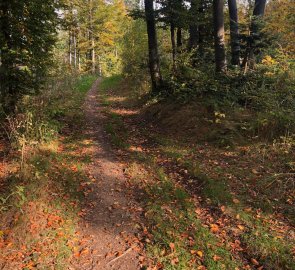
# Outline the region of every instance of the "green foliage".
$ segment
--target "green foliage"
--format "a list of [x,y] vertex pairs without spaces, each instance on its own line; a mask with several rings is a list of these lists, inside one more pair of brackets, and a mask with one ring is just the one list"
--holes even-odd
[[15,189],[9,193],[11,194],[4,196],[0,196],[0,215],[1,213],[1,212],[9,210],[9,208],[14,207],[21,211],[22,204],[23,205],[26,201],[25,189],[24,186],[18,185],[17,185],[13,188]]
[[136,85],[140,85],[143,79],[147,77],[148,68],[147,67],[148,58],[147,47],[147,37],[145,33],[146,27],[144,20],[140,19],[136,20],[130,20],[127,29],[123,38],[122,47],[123,75],[131,77]]
[[52,58],[52,50],[56,40],[57,12],[58,5],[56,1],[48,1],[44,2],[39,0],[26,1],[20,0],[4,1],[1,2],[0,11],[1,18],[0,23],[0,55],[1,59],[0,74],[0,88],[1,92],[0,101],[0,107],[8,112],[14,109],[17,100],[25,94],[33,94],[38,92],[40,85],[44,80]]

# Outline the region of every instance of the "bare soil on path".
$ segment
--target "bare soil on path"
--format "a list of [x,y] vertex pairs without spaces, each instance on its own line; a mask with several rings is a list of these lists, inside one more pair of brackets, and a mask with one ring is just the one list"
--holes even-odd
[[100,82],[99,78],[94,84],[87,95],[84,108],[85,112],[86,127],[85,132],[86,138],[91,142],[89,150],[92,158],[92,163],[87,168],[89,176],[92,180],[89,186],[89,192],[81,215],[83,216],[80,226],[79,236],[81,239],[79,254],[72,260],[72,269],[98,269],[96,270],[118,269],[131,270],[140,269],[141,244],[138,240],[137,233],[138,223],[140,219],[140,208],[134,198],[132,189],[128,188],[128,182],[123,173],[123,166],[113,153],[109,144],[107,136],[103,129],[104,117],[99,105],[98,96],[98,89]]

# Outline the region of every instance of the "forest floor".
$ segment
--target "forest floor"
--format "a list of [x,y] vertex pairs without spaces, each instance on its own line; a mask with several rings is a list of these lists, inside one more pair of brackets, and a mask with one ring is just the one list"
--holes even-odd
[[[28,150],[25,167],[19,170],[17,163],[6,164],[7,158],[2,164],[6,169],[0,182],[0,217],[0,269],[10,270],[47,269],[98,269],[135,269],[164,270],[270,269],[294,269],[294,195],[293,191],[294,172],[285,164],[293,164],[294,149],[286,144],[260,144],[238,145],[233,148],[221,147],[202,141],[193,141],[187,136],[181,135],[169,126],[161,125],[160,115],[168,115],[175,120],[174,109],[164,113],[165,106],[146,106],[143,98],[133,91],[130,83],[119,76],[103,79],[88,78],[79,91],[60,105],[68,112],[59,120],[64,122],[58,139],[42,144],[32,155]],[[187,116],[178,119],[176,129],[183,129]],[[17,152],[9,155],[11,162]]]
[[[191,122],[199,111],[198,107],[173,106],[164,103],[152,105],[131,88],[130,82],[122,80],[119,75],[104,80],[100,88],[103,111],[108,120],[105,126],[117,154],[125,165],[125,175],[143,194],[140,198],[144,210],[147,256],[153,259],[156,269],[291,269],[295,268],[294,253],[294,173],[292,165],[294,161],[294,148],[287,143],[270,143],[254,140],[249,143],[237,144],[233,147],[224,145],[220,147],[216,144],[197,139],[205,135],[191,136],[189,128],[186,124]],[[201,126],[197,132],[217,130],[219,125]]]

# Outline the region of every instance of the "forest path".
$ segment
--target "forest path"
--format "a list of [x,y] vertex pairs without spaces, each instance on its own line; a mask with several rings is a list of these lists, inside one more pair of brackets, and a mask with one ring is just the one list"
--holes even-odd
[[123,166],[116,158],[112,152],[107,138],[103,129],[104,117],[98,102],[98,89],[100,82],[99,78],[94,84],[88,93],[84,104],[86,126],[85,133],[86,138],[90,141],[90,154],[92,158],[92,163],[88,166],[87,171],[92,182],[89,188],[89,192],[86,197],[86,202],[82,211],[83,218],[80,225],[79,238],[81,236],[79,256],[75,256],[72,262],[72,269],[122,269],[127,270],[140,269],[139,262],[140,248],[136,236],[137,232],[136,228],[139,218],[137,209],[139,208],[133,197],[132,190],[128,189],[128,184],[123,173]]

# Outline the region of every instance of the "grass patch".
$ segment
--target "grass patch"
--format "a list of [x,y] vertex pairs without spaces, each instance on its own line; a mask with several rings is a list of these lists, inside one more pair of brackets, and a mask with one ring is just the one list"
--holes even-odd
[[100,90],[105,92],[106,90],[110,90],[117,87],[120,83],[122,81],[123,77],[122,75],[114,75],[103,79],[100,85]]
[[76,83],[75,87],[74,87],[78,92],[83,93],[85,94],[91,87],[97,78],[96,76],[92,75],[83,75],[85,76],[80,76],[77,82]]
[[208,228],[203,227],[195,212],[194,204],[189,195],[182,187],[178,186],[164,173],[163,169],[158,167],[155,163],[151,166],[151,160],[147,158],[148,162],[146,165],[154,170],[155,176],[158,180],[153,184],[146,184],[145,189],[146,194],[144,199],[146,207],[146,215],[149,225],[151,242],[148,241],[147,249],[150,257],[165,269],[179,269],[183,270],[188,269],[196,269],[200,266],[204,266],[208,269],[235,269],[235,267],[239,267],[242,263],[232,258],[230,251],[226,248],[225,244],[220,242],[210,231]]
[[124,125],[123,120],[122,120],[120,115],[112,113],[108,113],[109,117],[108,121],[105,125],[105,129],[108,134],[109,134],[110,138],[112,144],[118,148],[125,149],[129,148],[130,146],[128,142],[128,132]]

